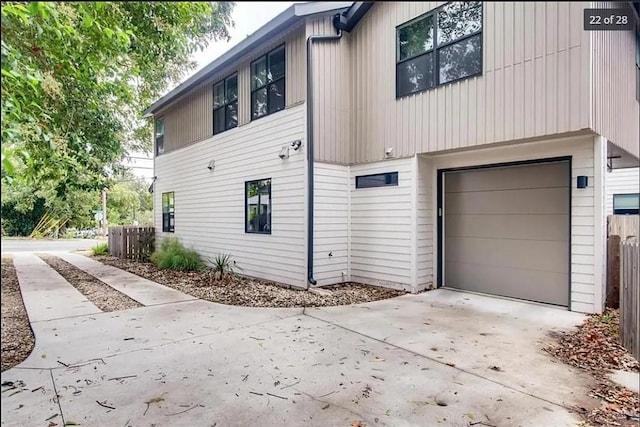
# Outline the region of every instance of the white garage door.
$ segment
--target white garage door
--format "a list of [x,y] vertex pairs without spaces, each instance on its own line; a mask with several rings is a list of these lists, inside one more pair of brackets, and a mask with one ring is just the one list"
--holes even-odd
[[444,286],[565,306],[569,303],[570,166],[568,161],[444,172],[444,273],[443,282]]

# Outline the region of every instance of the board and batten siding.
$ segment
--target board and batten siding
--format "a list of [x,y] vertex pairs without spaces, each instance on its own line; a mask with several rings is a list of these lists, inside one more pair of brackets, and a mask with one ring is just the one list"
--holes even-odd
[[[591,85],[592,89],[592,97],[591,102],[593,106],[592,129],[619,147],[634,155],[636,158],[640,157],[640,104],[636,98],[636,72],[636,36],[634,31],[590,31],[593,65]],[[594,2],[591,7],[596,8],[612,8],[613,2]]]
[[330,285],[349,281],[349,166],[321,163],[316,162],[314,167],[314,277],[319,286]]
[[213,84],[237,72],[238,76],[238,128],[251,123],[250,104],[250,63],[279,45],[285,43],[285,60],[286,64],[285,79],[285,87],[286,107],[288,108],[304,102],[306,90],[306,66],[305,25],[299,25],[275,39],[267,41],[250,53],[235,63],[222,69],[203,83],[198,85],[176,101],[154,114],[155,118],[164,117],[165,134],[164,149],[165,154],[180,148],[212,137],[213,129]]
[[613,214],[613,195],[618,194],[627,194],[640,193],[640,168],[627,168],[625,169],[616,169],[606,173],[606,214],[609,215]]
[[[603,281],[602,268],[604,261],[604,216],[603,201],[597,201],[602,196],[604,165],[604,151],[599,151],[596,159],[596,148],[601,146],[596,142],[602,138],[591,136],[583,136],[569,138],[543,141],[480,149],[470,151],[432,156],[433,168],[432,179],[436,179],[437,169],[443,169],[503,163],[570,156],[571,160],[571,241],[570,245],[571,263],[570,285],[571,289],[570,304],[571,310],[586,313],[600,312],[603,307],[602,303]],[[588,187],[583,189],[575,188],[578,175],[587,175],[589,183]],[[434,236],[433,246],[437,246],[436,225],[433,229]],[[434,272],[437,267],[437,260],[433,259]],[[437,202],[434,194],[432,201],[433,205]]]
[[[353,115],[350,88],[351,50],[348,41],[349,36],[345,33],[341,39],[336,41],[315,41],[312,45],[312,61],[314,117],[314,142],[315,160],[333,162],[346,164],[350,162],[351,124]],[[330,16],[326,16],[307,20],[307,37],[314,35],[337,35]]]
[[[397,99],[395,90],[396,44],[396,27],[438,6],[444,2],[378,2],[363,18],[354,31],[332,46],[317,47],[319,72],[323,75],[316,105],[320,117],[334,117],[346,108],[351,111],[351,122],[344,123],[347,117],[322,121],[317,132],[319,144],[317,154],[323,161],[341,163],[362,163],[384,159],[385,149],[393,147],[398,158],[424,153],[463,148],[492,143],[566,133],[588,128],[590,119],[590,57],[589,34],[583,30],[583,9],[590,6],[588,2],[519,2],[483,2],[483,75]],[[341,73],[351,73],[346,94],[342,78]],[[343,55],[348,51],[350,60],[346,60]],[[351,136],[345,140],[345,131]]]
[[[414,235],[415,179],[413,168],[413,158],[405,158],[361,165],[350,166],[350,187],[351,223],[350,246],[351,281],[411,290],[413,283],[414,248],[412,240]],[[356,176],[381,173],[398,172],[398,186],[355,189]]]
[[[304,144],[299,151],[291,150],[289,159],[283,161],[278,155],[282,146],[305,137],[304,106],[300,105],[271,115],[241,127],[233,129],[184,149],[158,156],[155,161],[156,175],[154,194],[156,235],[156,246],[160,247],[162,240],[167,237],[177,237],[188,247],[192,247],[204,257],[212,258],[219,253],[231,253],[244,274],[296,286],[304,286],[306,282],[305,167],[306,152]],[[271,178],[272,196],[272,235],[245,233],[245,181],[262,179]],[[162,233],[162,196],[163,192],[175,192],[175,233]],[[207,167],[211,160],[215,160],[215,169],[211,172]]]

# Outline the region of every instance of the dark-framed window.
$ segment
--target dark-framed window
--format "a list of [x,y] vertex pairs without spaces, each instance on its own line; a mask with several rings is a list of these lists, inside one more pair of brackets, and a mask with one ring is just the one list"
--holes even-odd
[[356,188],[369,188],[391,186],[398,186],[398,172],[387,172],[389,173],[384,173],[368,175],[356,176]]
[[175,201],[174,192],[166,192],[162,194],[162,232],[174,232],[175,224]]
[[396,98],[420,92],[448,83],[482,74],[482,21],[483,17],[482,2],[450,2],[397,27],[396,28],[397,61],[396,68]]
[[627,194],[613,194],[613,213],[617,215],[634,214],[640,214],[640,193],[629,193]]
[[238,126],[238,85],[237,72],[213,85],[213,135],[217,134]]
[[271,178],[264,179],[245,182],[245,233],[271,234]]
[[156,118],[155,125],[155,141],[156,155],[162,154],[164,151],[164,117]]
[[250,67],[251,73],[251,119],[253,120],[279,111],[285,109],[285,46],[281,45],[260,58],[252,62]]

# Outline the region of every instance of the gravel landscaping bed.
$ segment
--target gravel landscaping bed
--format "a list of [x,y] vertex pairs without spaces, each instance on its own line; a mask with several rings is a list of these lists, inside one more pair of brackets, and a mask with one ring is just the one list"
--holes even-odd
[[46,254],[38,254],[38,256],[54,269],[89,300],[101,310],[105,312],[109,312],[142,307],[143,305],[94,277],[65,261],[55,256]]
[[607,377],[611,369],[635,372],[640,372],[640,365],[626,349],[620,344],[619,325],[619,311],[609,309],[602,314],[590,315],[576,331],[556,335],[557,344],[545,348],[544,350],[566,363],[589,372],[596,380],[596,386],[589,394],[593,397],[601,399],[601,406],[592,410],[588,410],[584,408],[574,408],[582,417],[587,425],[596,426],[640,426],[640,399],[637,393],[615,384]]
[[206,272],[180,272],[169,270],[160,270],[152,263],[139,262],[108,256],[94,256],[93,258],[105,264],[113,266],[173,288],[201,299],[224,304],[257,307],[312,307],[346,305],[392,298],[406,293],[406,292],[352,283],[321,288],[330,291],[329,295],[320,295],[314,292],[287,288],[267,281],[236,276],[229,284],[222,281],[212,280]]
[[1,349],[0,356],[2,372],[17,365],[26,359],[33,349],[35,341],[33,333],[31,329],[26,310],[24,306],[20,289],[12,258],[8,256],[2,256],[1,281]]

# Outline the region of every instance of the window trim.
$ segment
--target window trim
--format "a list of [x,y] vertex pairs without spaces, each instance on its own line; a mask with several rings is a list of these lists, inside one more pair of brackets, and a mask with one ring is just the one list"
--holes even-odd
[[[227,127],[226,107],[231,104],[236,103],[236,113],[239,114],[239,92],[238,75],[238,71],[236,71],[216,82],[212,86],[212,135],[218,135],[228,130],[238,127],[239,117],[236,121],[235,126]],[[235,100],[227,103],[227,80],[235,76],[236,80],[236,90],[237,92]],[[224,116],[224,129],[216,133],[215,130],[215,112],[223,108]],[[224,101],[222,105],[216,108],[215,105],[215,87],[219,85],[222,84],[224,92]]]
[[[402,98],[418,94],[463,80],[483,75],[483,70],[484,60],[483,56],[484,50],[484,39],[483,35],[484,25],[484,2],[480,2],[480,16],[481,26],[480,30],[464,36],[458,39],[439,45],[437,34],[437,15],[440,9],[454,2],[449,1],[445,3],[395,27],[396,49],[395,78],[396,99]],[[439,62],[439,58],[438,51],[451,45],[460,43],[467,39],[478,35],[480,33],[480,49],[481,51],[479,72],[442,83],[440,83]],[[403,63],[428,54],[433,54],[434,74],[433,78],[434,86],[400,95],[399,92],[398,65]],[[430,14],[433,18],[434,25],[433,30],[433,47],[430,49],[415,55],[399,60],[399,42],[398,31],[423,19],[427,19]]]
[[[287,108],[286,101],[286,79],[287,75],[286,48],[286,44],[282,43],[254,60],[250,62],[249,69],[249,113],[251,121],[258,120],[262,118],[278,112],[283,111]],[[269,59],[271,54],[280,49],[282,47],[284,55],[284,73],[282,77],[276,80],[269,82],[268,80],[265,84],[254,89],[251,87],[252,81],[252,74],[253,64],[258,62],[264,59],[266,63],[266,68],[267,74],[269,73],[270,65]],[[269,92],[268,87],[283,80],[283,95],[285,99],[284,107],[280,110],[269,112]],[[267,96],[266,100],[267,106],[267,112],[263,115],[253,118],[253,94],[267,87]]]
[[[355,188],[358,189],[377,188],[386,187],[390,187],[399,186],[399,171],[394,171],[392,172],[387,172],[372,174],[363,175],[359,175],[355,177]],[[394,182],[389,184],[385,183],[380,185],[363,185],[359,183],[362,178],[367,178],[381,176],[385,176],[385,182],[387,174],[389,176],[395,176]]]
[[[268,178],[257,179],[249,180],[244,182],[244,211],[245,213],[244,218],[244,222],[245,234],[249,234],[272,235],[272,223],[271,219],[272,215],[272,178],[270,177]],[[248,188],[251,183],[269,180],[269,212],[270,210],[269,231],[250,231],[248,225],[249,227],[249,219]]]
[[[162,217],[162,232],[175,233],[175,191],[169,191],[161,193]],[[166,194],[167,196],[167,204],[166,206],[164,199]],[[165,214],[167,217],[167,221],[165,223]],[[165,213],[165,205],[167,208],[167,212]],[[171,225],[171,219],[173,219],[173,225]],[[169,211],[173,208],[173,212]],[[168,202],[171,200],[172,204]],[[169,195],[171,195],[169,200]]]
[[[156,155],[157,156],[158,156],[164,153],[164,148],[165,126],[165,118],[166,117],[163,116],[156,118],[154,122],[154,147]],[[158,121],[162,121],[162,150],[161,152],[158,148],[158,141],[159,137],[158,132]]]
[[635,209],[617,209],[622,212],[617,213],[615,203],[616,196],[635,196],[640,202],[640,193],[616,193],[612,195],[612,213],[615,215],[636,215],[640,213],[640,206]]

